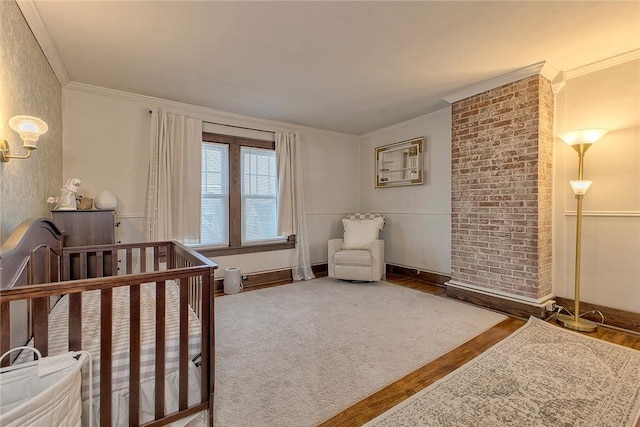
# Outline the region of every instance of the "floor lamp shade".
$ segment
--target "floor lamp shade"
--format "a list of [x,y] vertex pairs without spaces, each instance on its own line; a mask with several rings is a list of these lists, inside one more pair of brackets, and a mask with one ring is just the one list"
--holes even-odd
[[592,183],[592,181],[588,180],[571,180],[570,183],[571,187],[573,191],[576,196],[582,196],[586,194]]
[[564,142],[571,146],[575,145],[584,144],[593,144],[608,132],[608,130],[600,128],[598,129],[585,129],[566,132],[558,135]]

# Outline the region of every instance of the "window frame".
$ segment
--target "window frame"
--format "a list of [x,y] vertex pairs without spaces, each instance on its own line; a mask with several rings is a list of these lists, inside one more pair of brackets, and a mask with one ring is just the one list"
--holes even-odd
[[224,247],[208,247],[204,245],[196,249],[205,256],[224,255],[231,255],[289,249],[295,248],[295,235],[291,235],[280,241],[242,244],[241,237],[242,224],[241,169],[241,146],[275,150],[275,142],[244,137],[206,132],[202,132],[202,141],[228,145],[229,189],[229,245]]

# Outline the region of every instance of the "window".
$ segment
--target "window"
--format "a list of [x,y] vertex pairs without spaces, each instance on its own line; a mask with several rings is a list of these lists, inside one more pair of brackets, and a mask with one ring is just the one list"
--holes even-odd
[[209,143],[204,142],[202,146],[202,169],[201,210],[201,240],[202,244],[215,245],[228,244],[229,240],[228,228],[229,200],[229,177],[228,146],[223,144]]
[[201,244],[206,246],[225,247],[226,251],[215,249],[200,251],[204,254],[226,254],[290,248],[294,246],[294,241],[277,235],[277,174],[275,144],[269,141],[209,133],[204,132],[203,137],[202,154],[201,219]]
[[277,237],[277,211],[276,180],[277,176],[275,151],[248,147],[241,147],[241,198],[242,224],[241,243],[247,243],[268,240]]

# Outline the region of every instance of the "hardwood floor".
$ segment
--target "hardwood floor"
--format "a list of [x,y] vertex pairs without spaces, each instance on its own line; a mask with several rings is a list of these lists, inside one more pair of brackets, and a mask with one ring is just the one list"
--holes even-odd
[[[360,426],[386,411],[474,358],[515,331],[526,323],[526,320],[510,317],[492,328],[446,354],[393,383],[383,389],[341,412],[320,425],[322,427],[343,427]],[[621,345],[640,350],[640,336],[610,329],[600,327],[597,332],[587,335]],[[428,284],[400,276],[387,275],[386,281],[439,296],[446,297],[444,287]]]
[[[381,390],[339,413],[322,423],[319,427],[345,427],[360,426],[386,411],[412,395],[418,392],[479,355],[515,331],[526,323],[526,319],[510,317],[495,326],[446,354],[391,384]],[[600,327],[597,331],[586,335],[635,349],[640,350],[640,335],[629,333],[623,331]],[[406,277],[388,274],[385,281],[446,298],[446,291],[444,287],[437,285],[429,284]]]

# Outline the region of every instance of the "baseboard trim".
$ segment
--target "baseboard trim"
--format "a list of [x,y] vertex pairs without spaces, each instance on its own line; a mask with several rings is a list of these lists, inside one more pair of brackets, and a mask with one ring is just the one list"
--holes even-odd
[[452,285],[448,285],[446,293],[447,297],[459,300],[484,307],[526,320],[531,316],[534,316],[545,320],[552,312],[547,312],[543,306],[536,305],[511,299],[497,295],[493,295],[485,292],[480,292],[473,289]]
[[[640,334],[640,313],[635,313],[580,301],[580,309],[581,313],[588,312],[594,310],[600,311],[603,315],[605,319],[603,326],[611,326],[615,328],[626,330],[636,334]],[[557,304],[573,312],[574,306],[574,300],[560,297],[555,297]],[[597,313],[581,316],[584,318],[598,323],[602,321],[601,317]]]
[[386,268],[387,273],[395,274],[414,279],[420,281],[441,286],[444,287],[446,282],[452,278],[446,275],[424,271],[418,269],[387,263]]
[[[266,286],[272,286],[291,283],[293,282],[292,269],[284,269],[280,270],[258,273],[247,273],[248,278],[242,281],[243,288],[247,289],[255,287]],[[316,277],[322,277],[327,275],[328,269],[327,264],[312,265],[312,271]],[[218,291],[222,292],[224,289],[224,278],[214,279],[214,291]]]
[[[487,308],[520,318],[525,319],[534,316],[546,320],[556,312],[546,310],[544,305],[531,304],[484,292],[479,292],[472,289],[448,284],[446,293],[447,297],[456,299]],[[581,313],[595,310],[600,311],[605,318],[604,327],[608,326],[640,335],[640,314],[580,301]],[[554,296],[555,303],[569,310],[573,310],[574,300]],[[583,315],[583,318],[600,323],[601,319],[597,313]]]

